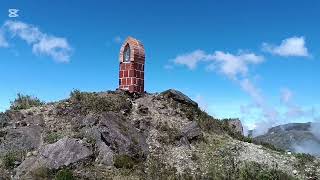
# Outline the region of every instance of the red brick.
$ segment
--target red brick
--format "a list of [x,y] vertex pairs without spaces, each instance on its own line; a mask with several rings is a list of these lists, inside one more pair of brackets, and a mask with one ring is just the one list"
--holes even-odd
[[129,77],[134,77],[134,70],[130,70],[129,73]]
[[124,73],[124,77],[128,77],[128,70],[125,70]]
[[132,85],[130,86],[129,87],[129,91],[131,92],[135,91],[134,86]]

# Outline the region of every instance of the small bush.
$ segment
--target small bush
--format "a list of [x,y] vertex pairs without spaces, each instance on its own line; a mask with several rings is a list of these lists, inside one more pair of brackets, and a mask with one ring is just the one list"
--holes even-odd
[[63,137],[58,133],[56,132],[51,132],[49,133],[48,133],[46,137],[44,139],[45,142],[49,144],[55,143],[56,142]]
[[73,173],[68,169],[61,169],[63,170],[59,170],[55,176],[54,180],[55,179],[56,180],[74,180],[75,178],[73,177]]
[[28,109],[32,107],[40,106],[44,104],[44,102],[40,101],[38,98],[27,95],[25,95],[18,93],[17,96],[17,98],[12,102],[11,103],[10,109],[13,110],[17,110]]
[[14,168],[16,164],[14,163],[17,161],[22,161],[24,154],[23,152],[13,151],[11,151],[7,153],[2,157],[1,156],[1,160],[3,164],[6,169],[12,169]]
[[0,128],[4,127],[8,125],[9,119],[5,113],[1,113],[0,111]]
[[301,153],[296,153],[294,154],[295,156],[298,160],[298,161],[295,165],[296,167],[302,169],[300,168],[304,168],[305,165],[314,161],[315,159],[315,157],[309,154]]
[[121,168],[132,169],[135,164],[135,161],[130,156],[126,155],[115,155],[114,158],[114,166],[117,168]]
[[44,167],[40,167],[36,169],[35,169],[30,172],[30,174],[32,178],[32,179],[37,180],[51,179],[52,173],[48,168]]

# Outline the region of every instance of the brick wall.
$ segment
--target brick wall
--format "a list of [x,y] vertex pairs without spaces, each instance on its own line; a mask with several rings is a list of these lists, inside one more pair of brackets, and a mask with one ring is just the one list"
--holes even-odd
[[[120,58],[119,77],[119,88],[125,90],[129,90],[130,92],[134,92],[143,93],[144,91],[144,79],[145,57],[144,48],[142,44],[142,43],[137,40],[133,38],[129,37],[125,42],[121,48],[120,53],[119,60]],[[127,43],[130,47],[130,61],[128,62],[124,62],[123,57],[123,52]]]

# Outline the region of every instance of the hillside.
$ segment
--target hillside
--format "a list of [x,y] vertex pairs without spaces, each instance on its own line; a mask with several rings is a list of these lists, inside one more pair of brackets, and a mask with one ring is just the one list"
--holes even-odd
[[266,134],[259,136],[255,138],[257,141],[261,141],[269,143],[274,145],[275,147],[280,148],[285,150],[289,150],[295,152],[300,152],[309,153],[318,156],[320,156],[320,139],[319,139],[312,133],[311,128],[312,123],[289,123],[291,124],[287,124],[274,127],[268,130]]
[[268,144],[259,145],[252,143],[252,139],[246,138],[241,135],[242,127],[238,120],[218,120],[201,111],[196,103],[180,92],[175,90],[169,90],[161,93],[138,95],[120,91],[112,91],[97,93],[90,93],[73,91],[69,99],[51,103],[43,103],[38,100],[20,97],[21,101],[16,101],[9,111],[0,114],[0,155],[1,159],[0,172],[1,179],[316,179],[320,177],[320,160],[304,154],[290,154],[280,151]]

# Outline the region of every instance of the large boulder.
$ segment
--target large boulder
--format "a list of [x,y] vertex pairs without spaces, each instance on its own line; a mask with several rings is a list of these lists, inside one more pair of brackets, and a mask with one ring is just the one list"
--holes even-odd
[[76,139],[66,137],[62,139],[53,144],[49,144],[43,147],[40,151],[37,156],[33,156],[29,157],[20,164],[16,169],[16,174],[15,178],[18,179],[25,178],[29,177],[31,172],[40,168],[58,169],[64,166],[68,166],[75,163],[79,162],[88,158],[93,154],[91,150],[87,147],[80,141]]
[[40,146],[41,142],[41,133],[42,129],[40,126],[34,125],[35,126],[22,127],[15,129],[10,129],[6,130],[4,134],[5,134],[3,141],[0,145],[0,154],[5,154],[6,152],[15,151],[31,151],[38,148]]
[[63,166],[67,166],[71,164],[79,161],[83,159],[87,158],[92,155],[92,151],[81,142],[76,139],[66,137],[62,139],[53,144],[50,144],[44,147],[40,152],[40,154],[41,158],[45,160],[45,163],[49,169],[57,169]]
[[148,146],[146,142],[146,139],[143,134],[139,132],[133,125],[122,116],[118,114],[109,112],[108,113],[104,113],[100,115],[98,128],[101,135],[101,141],[104,143],[113,151],[120,154],[127,154],[133,157],[139,158],[145,158],[148,153]]
[[166,98],[172,98],[174,100],[184,104],[189,104],[193,106],[198,107],[198,104],[194,101],[192,100],[187,96],[181,92],[173,89],[168,89],[170,90],[167,90],[161,93],[162,96]]

